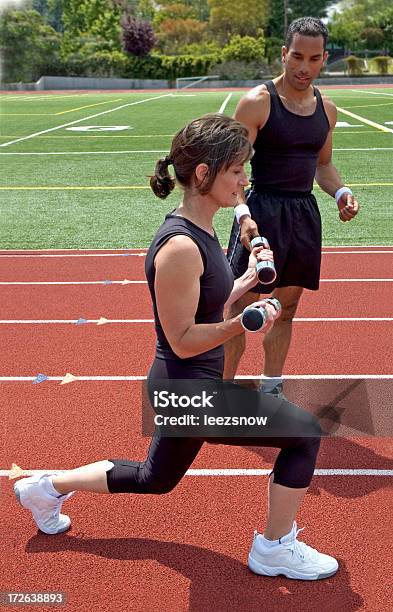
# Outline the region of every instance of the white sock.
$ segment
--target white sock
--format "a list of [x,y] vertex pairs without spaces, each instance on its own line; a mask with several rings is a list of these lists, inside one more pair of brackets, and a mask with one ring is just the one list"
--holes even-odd
[[44,488],[46,492],[47,493],[52,496],[57,498],[62,496],[62,494],[57,491],[54,486],[52,482],[52,480],[53,476],[48,476],[44,477]]
[[275,377],[264,377],[262,380],[262,391],[266,393],[268,393],[272,391],[278,384],[282,384],[283,382],[282,376],[277,376]]
[[277,538],[277,540],[270,540],[266,539],[264,535],[262,535],[262,542],[264,547],[268,548],[272,548],[280,544],[280,542]]
[[282,535],[279,539],[275,540],[270,540],[264,537],[266,536],[262,535],[262,539],[263,545],[267,548],[271,548],[278,545],[282,543],[281,540],[286,536],[292,533],[292,532],[293,527],[288,534],[286,534]]

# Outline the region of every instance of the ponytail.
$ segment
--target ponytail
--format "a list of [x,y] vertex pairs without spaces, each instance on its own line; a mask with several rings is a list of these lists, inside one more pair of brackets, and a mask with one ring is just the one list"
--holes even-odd
[[168,166],[173,163],[171,159],[167,156],[157,161],[154,175],[150,179],[150,185],[155,195],[161,199],[165,199],[171,192],[175,186],[175,179],[171,177],[168,170]]

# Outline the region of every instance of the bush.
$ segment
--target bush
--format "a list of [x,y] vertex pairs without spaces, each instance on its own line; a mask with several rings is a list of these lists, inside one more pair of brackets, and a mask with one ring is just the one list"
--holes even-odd
[[231,61],[250,62],[264,58],[265,46],[265,38],[261,35],[257,38],[246,36],[234,35],[230,40],[228,44],[223,48],[222,53],[223,61]]
[[129,53],[135,56],[140,57],[148,55],[151,50],[154,46],[156,42],[156,38],[150,22],[138,19],[129,14],[125,14],[121,21],[123,48]]
[[371,61],[374,68],[375,65],[376,70],[379,75],[387,75],[389,72],[389,65],[391,61],[392,57],[391,59],[389,56],[375,56]]
[[344,59],[345,62],[350,76],[358,76],[362,74],[364,65],[364,60],[355,56],[351,55]]
[[221,60],[217,55],[205,55],[196,57],[189,55],[185,55],[183,56],[159,56],[162,61],[162,67],[165,74],[165,78],[171,80],[181,77],[201,76],[211,73],[211,67]]

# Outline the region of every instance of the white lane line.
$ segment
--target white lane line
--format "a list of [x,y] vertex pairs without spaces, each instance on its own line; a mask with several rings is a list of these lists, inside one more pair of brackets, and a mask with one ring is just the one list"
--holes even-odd
[[145,252],[137,253],[132,253],[121,252],[117,253],[81,253],[59,254],[9,254],[11,255],[1,254],[0,258],[56,258],[79,257],[139,257],[143,257],[147,256]]
[[[84,251],[88,251],[100,254],[103,252],[114,251],[119,251],[126,252],[127,248],[91,248],[69,249],[65,248],[51,249],[0,249],[0,253],[35,253],[52,252],[54,253],[58,251],[62,252],[66,255],[70,252],[77,252],[83,254]],[[383,248],[392,250],[389,251],[364,251],[365,252],[386,252],[393,253],[393,245],[325,245],[324,248],[329,249],[372,249],[376,248],[381,249]],[[140,251],[146,253],[147,248],[139,248],[129,247],[130,250],[135,251]],[[322,254],[330,253],[330,251],[322,251]],[[344,251],[354,253],[363,251]]]
[[226,98],[222,104],[218,112],[219,113],[223,113],[227,105],[233,94],[231,92]]
[[[61,252],[67,255],[69,253],[73,252],[77,252],[83,254],[87,251],[100,254],[111,251],[128,252],[127,247],[121,248],[91,248],[69,249],[65,248],[51,249],[0,249],[0,253],[31,253],[31,254],[48,252],[50,253]],[[146,253],[147,249],[145,248],[139,248],[129,247],[129,250],[138,252],[142,252]]]
[[[326,374],[324,375],[318,374],[316,375],[285,375],[283,380],[393,380],[393,374],[376,375],[364,374]],[[147,375],[141,376],[137,375],[133,376],[108,376],[99,375],[95,376],[74,376],[75,381],[88,382],[129,382],[142,381],[147,379]],[[0,383],[5,382],[32,382],[36,380],[38,376],[0,376]],[[255,380],[261,380],[262,375],[237,375],[234,379]],[[65,375],[60,376],[48,376],[46,382],[54,381],[55,382],[64,381]]]
[[320,279],[320,282],[332,282],[336,283],[345,282],[393,282],[393,278],[386,278],[374,279],[368,278],[358,279],[360,278],[348,279],[343,278],[339,279]]
[[51,281],[43,282],[45,281],[37,282],[0,282],[0,286],[21,286],[28,285],[26,286],[35,285],[41,286],[50,285],[48,286],[55,285],[103,285],[105,286],[115,284],[125,285],[132,284],[147,284],[147,281],[139,280],[124,280],[122,281]]
[[369,250],[370,251],[362,250],[359,250],[355,251],[323,251],[322,253],[323,255],[332,254],[375,254],[380,253],[385,254],[387,253],[392,254],[393,250],[379,250],[375,251]]
[[[15,281],[5,282],[7,281],[0,282],[0,286],[47,286],[77,285],[105,285],[118,284],[123,285],[134,284],[136,285],[147,284],[147,280],[126,280],[120,281],[36,281],[32,282],[28,281]],[[361,283],[378,282],[393,282],[393,278],[369,279],[370,278],[364,279],[360,278],[350,279],[343,278],[339,279],[320,279],[321,283],[344,283],[351,282],[356,283],[363,282]]]
[[[8,250],[6,249],[1,251],[0,258],[51,258],[84,257],[126,257],[130,256],[139,257],[143,257],[147,254],[145,249],[140,249],[140,253],[117,252],[119,253],[107,253],[103,252],[87,253],[82,252],[78,253],[42,253],[40,248],[40,254],[36,253],[32,253],[24,254],[24,250],[17,250],[8,254]],[[322,251],[322,255],[341,254],[339,255],[356,254],[393,254],[393,249],[379,250],[368,250],[346,251]],[[60,251],[64,251],[64,249],[59,249]],[[340,249],[344,247],[336,247]],[[133,249],[134,251],[138,249]]]
[[[226,469],[189,469],[184,476],[212,477],[257,476],[267,476],[271,474],[272,469],[236,469],[230,468]],[[346,476],[379,477],[389,477],[393,476],[393,470],[381,469],[344,469],[338,468],[336,469],[318,469],[314,470],[314,476]],[[66,473],[69,470],[55,469],[48,469],[44,470],[23,470],[23,476],[42,475],[53,471]],[[0,477],[8,477],[13,475],[13,470],[0,470]]]
[[[272,469],[189,469],[186,474],[189,476],[265,476],[270,475]],[[318,469],[314,470],[314,475],[317,476],[393,476],[393,470],[373,469],[344,469],[338,468],[336,469]]]
[[151,101],[165,97],[169,97],[173,94],[169,93],[170,94],[165,94],[125,104],[115,108],[111,109],[86,117],[81,118],[77,120],[38,132],[4,143],[0,144],[0,147],[6,147],[16,143],[22,141],[33,138],[33,137],[60,129],[100,116],[110,113],[115,112],[121,109],[131,106]]
[[[304,317],[302,318],[294,318],[293,321],[298,323],[307,322],[386,322],[393,321],[393,317],[310,317]],[[0,324],[7,325],[12,325],[49,324],[77,324],[78,320],[77,319],[69,320],[27,320],[0,320]],[[154,323],[154,319],[105,319],[105,324],[115,323],[118,324],[149,324]],[[86,320],[79,325],[90,324],[97,324],[101,322],[101,319],[91,320]]]
[[381,131],[389,133],[393,133],[393,129],[387,127],[378,123],[372,121],[361,116],[339,107],[337,107],[337,110],[344,114],[345,114],[375,128]]

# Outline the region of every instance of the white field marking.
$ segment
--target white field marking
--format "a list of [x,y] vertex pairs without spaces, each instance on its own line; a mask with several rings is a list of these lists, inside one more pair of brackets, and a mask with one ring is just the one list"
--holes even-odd
[[[168,153],[168,149],[163,150],[131,150],[109,151],[72,151],[50,152],[5,152],[0,154],[1,155],[14,155],[18,156],[23,155],[31,156],[62,155],[64,156],[69,155],[113,155],[136,154],[141,153],[145,154],[158,153]],[[346,151],[352,151],[350,152],[359,151],[393,151],[393,147],[376,147],[372,148],[337,148],[333,149],[333,152]]]
[[[114,284],[127,285],[132,284],[139,285],[143,284],[147,285],[147,280],[133,280],[113,281],[109,279],[106,281],[41,281],[37,282],[23,281],[18,282],[14,281],[10,282],[0,282],[0,286],[35,286],[33,285],[41,286],[52,285],[56,286],[67,285],[110,285]],[[351,282],[355,283],[384,282],[393,282],[393,278],[382,278],[374,279],[376,278],[368,279],[356,278],[352,279],[344,278],[339,279],[320,279],[320,282],[337,283],[344,283]]]
[[363,127],[363,125],[361,124],[349,124],[348,122],[342,121],[337,121],[335,127],[336,128],[350,128],[359,127]]
[[[253,476],[267,476],[271,474],[272,469],[242,469],[225,468],[221,469],[189,469],[184,476],[216,477]],[[345,476],[378,477],[389,477],[393,476],[393,470],[375,469],[347,469],[337,468],[335,469],[318,469],[314,470],[314,476]],[[48,469],[44,470],[23,470],[23,476],[39,476],[53,471],[60,472],[67,472],[67,470],[55,469]],[[13,470],[0,470],[0,477],[8,477],[13,475]]]
[[349,91],[353,91],[357,93],[362,93],[374,95],[385,96],[393,96],[393,93],[385,93],[375,92],[364,90],[360,91],[355,89],[353,89]]
[[[146,185],[116,185],[108,186],[110,185],[98,186],[66,186],[61,186],[11,186],[7,187],[1,186],[0,189],[2,191],[67,191],[75,190],[74,191],[80,190],[85,191],[96,191],[139,190],[150,190],[150,186]],[[370,184],[369,186],[391,185],[385,183],[379,184]],[[354,184],[350,185],[347,186],[355,186]]]
[[226,98],[222,104],[218,112],[219,113],[223,113],[227,105],[233,94],[231,92]]
[[10,99],[26,100],[27,99],[36,100],[40,100],[44,99],[51,98],[58,100],[65,98],[74,97],[83,97],[91,95],[90,93],[68,94],[42,94],[38,93],[33,95],[27,95],[20,93],[22,94],[9,95],[5,94],[1,94],[0,98],[2,101]]
[[[75,190],[99,191],[138,190],[150,190],[149,185],[71,185],[73,186],[58,185],[54,186],[42,185],[40,186],[0,186],[0,191],[68,191]],[[368,187],[393,186],[393,182],[373,182],[369,183],[347,183],[347,187]],[[317,185],[314,187],[319,190],[322,189]]]
[[358,115],[339,107],[337,107],[337,110],[353,118],[361,121],[366,124],[376,128],[381,131],[389,133],[393,133],[393,130],[385,126],[370,120]]
[[146,154],[155,153],[167,153],[170,151],[167,149],[163,150],[134,150],[112,151],[73,151],[51,152],[5,152],[0,154],[1,156],[8,155],[37,155],[41,156],[50,155],[102,155],[127,154],[133,154],[142,153]]
[[[307,322],[388,322],[393,321],[393,317],[303,317],[299,318],[294,318],[293,321],[298,323]],[[18,320],[10,320],[0,320],[0,324],[7,325],[23,325],[54,324],[77,324],[78,319],[66,320],[41,320],[37,319],[33,320],[24,319]],[[105,324],[150,324],[154,323],[154,319],[105,319]],[[98,324],[100,319],[91,320],[87,318],[83,324]]]
[[5,147],[16,143],[22,141],[33,138],[33,137],[60,129],[100,116],[110,113],[115,112],[126,107],[143,103],[151,101],[165,97],[169,97],[173,95],[169,93],[133,102],[127,103],[113,109],[109,109],[93,115],[86,117],[81,118],[72,122],[44,130],[19,138],[15,140],[0,144],[0,147]]
[[[324,375],[319,374],[315,375],[287,375],[283,376],[283,381],[290,380],[393,380],[393,374],[376,375],[364,374],[354,374],[350,375],[346,374],[326,374]],[[99,375],[95,376],[75,376],[75,381],[88,382],[133,382],[142,381],[147,379],[147,375],[139,376],[108,376]],[[0,382],[34,382],[37,378],[37,376],[0,376]],[[262,375],[237,375],[234,379],[255,380],[261,380]],[[58,382],[64,380],[65,375],[60,376],[48,376],[45,382]]]
[[337,148],[333,149],[334,152],[341,151],[393,151],[393,147],[375,147],[371,148],[369,147],[367,148]]

